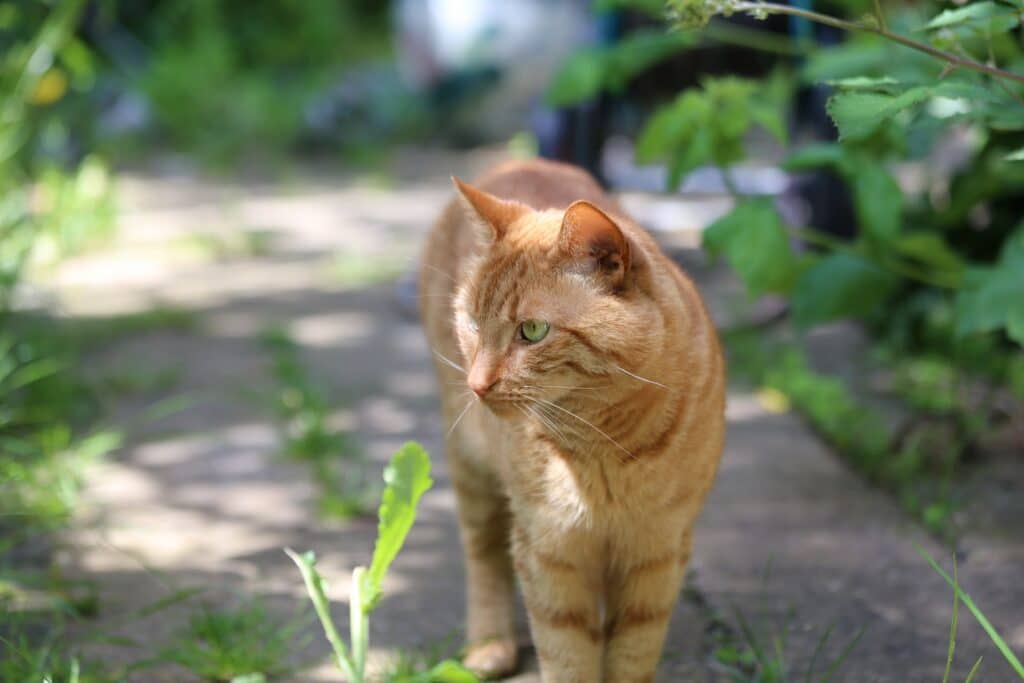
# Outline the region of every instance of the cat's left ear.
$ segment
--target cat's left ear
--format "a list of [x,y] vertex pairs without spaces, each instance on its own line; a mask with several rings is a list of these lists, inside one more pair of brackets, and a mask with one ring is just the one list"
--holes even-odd
[[468,211],[486,227],[482,232],[482,236],[490,241],[500,241],[510,225],[530,211],[529,207],[518,202],[501,199],[462,181],[453,175],[452,179]]
[[632,257],[629,241],[614,220],[594,205],[584,200],[573,202],[565,211],[559,235],[559,247],[562,253],[583,267],[584,272],[599,275],[613,289],[620,288],[630,269]]

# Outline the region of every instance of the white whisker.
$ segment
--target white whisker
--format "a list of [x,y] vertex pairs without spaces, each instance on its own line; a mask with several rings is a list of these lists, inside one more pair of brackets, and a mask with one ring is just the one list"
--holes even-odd
[[595,425],[576,414],[552,402],[538,398],[536,400],[569,415],[590,427],[605,438],[610,442],[632,458],[634,457],[630,452],[613,438]]
[[438,358],[451,367],[465,374],[466,374],[466,370],[453,361],[448,358],[439,352],[432,349],[433,352]]
[[432,265],[425,263],[421,263],[422,266],[430,269],[434,271],[447,278],[454,283],[457,283],[457,281],[453,276],[438,268]]
[[446,436],[446,438],[451,436],[457,426],[470,409],[476,402],[474,399],[470,399],[465,407],[453,423],[450,428]]
[[667,389],[667,386],[659,382],[645,378],[629,371],[617,365],[614,365],[615,368],[627,375],[633,378],[646,383],[663,388]]
[[547,427],[557,436],[563,441],[567,442],[569,441],[564,432],[559,428],[550,414],[544,413],[540,404],[535,403],[532,407],[527,406],[527,410],[532,414]]
[[524,388],[543,389],[559,389],[585,391],[592,391],[605,388],[611,385],[605,385],[594,387],[589,387],[571,386],[561,385],[536,384],[532,385],[523,385]]

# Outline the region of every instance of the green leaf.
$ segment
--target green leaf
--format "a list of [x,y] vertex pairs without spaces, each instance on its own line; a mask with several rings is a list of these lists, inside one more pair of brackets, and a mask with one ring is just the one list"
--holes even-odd
[[560,68],[551,81],[546,97],[548,104],[557,107],[563,107],[592,99],[602,90],[604,82],[605,60],[605,51],[599,48],[593,48],[574,53]]
[[408,441],[394,456],[383,474],[386,485],[379,510],[378,536],[371,564],[362,583],[364,590],[364,609],[368,612],[372,611],[379,600],[382,583],[388,568],[401,548],[416,516],[416,507],[420,498],[433,484],[430,474],[430,457],[418,443]]
[[903,195],[897,183],[881,164],[870,162],[861,162],[852,177],[853,185],[854,203],[861,225],[871,237],[885,241],[895,236],[900,230]]
[[1008,335],[1019,344],[1024,345],[1024,225],[1004,244],[999,262],[995,266],[970,268],[966,273],[955,302],[957,335],[965,336],[972,333],[986,332],[1005,328]]
[[637,31],[611,46],[587,49],[574,54],[566,61],[553,78],[547,94],[547,103],[559,107],[569,106],[592,99],[602,91],[620,92],[632,79],[658,62],[679,51],[697,44],[699,38],[694,34],[656,30]]
[[754,103],[750,111],[751,118],[768,132],[781,144],[786,144],[788,137],[788,132],[783,110],[774,103],[768,102],[766,103]]
[[931,95],[931,87],[919,86],[906,91],[898,96],[868,92],[845,92],[834,95],[827,101],[827,111],[839,131],[840,140],[851,141],[863,139],[869,136],[883,124],[901,111],[925,100]]
[[648,163],[668,159],[677,153],[678,149],[687,146],[699,130],[704,129],[709,111],[707,103],[696,88],[684,92],[671,103],[657,110],[639,136],[636,147],[636,156],[639,163]]
[[855,254],[835,251],[804,272],[797,281],[792,295],[792,309],[796,325],[803,327],[840,318],[861,316],[870,313],[887,300],[899,284],[899,278],[873,263]]
[[1004,158],[1004,160],[1009,161],[1024,161],[1024,147],[1023,147],[1013,152],[1008,154]]
[[802,77],[806,82],[817,83],[832,80],[861,77],[868,73],[883,73],[888,71],[891,65],[892,53],[883,43],[874,41],[870,38],[862,37],[850,39],[838,45],[815,51],[807,60],[802,70]]
[[900,235],[890,243],[893,249],[902,256],[915,260],[932,268],[957,277],[963,272],[965,265],[959,254],[946,244],[940,234],[935,232],[918,231]]
[[840,79],[829,79],[824,82],[828,85],[845,90],[863,90],[878,91],[890,94],[897,94],[906,91],[912,85],[887,77],[854,76]]
[[789,238],[771,201],[753,198],[740,204],[731,212],[713,223],[703,234],[703,245],[712,256],[723,255],[744,282],[749,292],[754,295],[770,292],[786,293],[790,291],[799,269],[798,261],[790,247]]
[[981,2],[975,2],[960,8],[945,10],[930,21],[924,28],[928,30],[955,27],[966,27],[983,32],[987,31],[1002,32],[1012,29],[1019,23],[1019,17],[1014,9],[985,0]]
[[826,167],[837,168],[844,162],[845,154],[843,147],[835,143],[818,143],[805,146],[792,152],[783,159],[781,165],[784,170],[795,172],[811,170]]

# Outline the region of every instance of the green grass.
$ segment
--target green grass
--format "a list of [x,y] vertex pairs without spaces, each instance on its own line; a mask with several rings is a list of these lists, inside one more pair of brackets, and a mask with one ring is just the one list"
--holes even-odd
[[[812,370],[804,353],[795,343],[767,343],[762,336],[745,332],[725,335],[733,375],[772,391],[800,414],[821,437],[834,447],[847,463],[871,482],[892,494],[908,512],[934,532],[947,537],[955,532],[949,522],[957,504],[952,480],[961,472],[970,439],[957,423],[922,414],[919,406],[908,400],[906,407],[908,417],[901,425],[892,425],[880,408],[862,400],[842,379]],[[933,405],[946,405],[950,392],[941,393],[935,385],[946,381],[947,377],[931,369],[930,382],[924,386],[915,386],[914,396],[934,390]],[[890,371],[896,385],[905,387],[909,376],[920,378],[923,369],[910,365],[898,365]]]
[[300,631],[310,623],[308,619],[297,616],[284,620],[273,617],[260,600],[248,600],[235,607],[220,609],[204,606],[191,616],[187,625],[177,633],[172,643],[163,649],[158,660],[175,664],[208,681],[234,681],[244,676],[251,682],[287,673],[294,664],[291,656],[308,645],[308,639],[300,638]]
[[364,514],[369,510],[379,489],[369,478],[370,467],[350,434],[330,426],[331,404],[324,390],[312,380],[300,357],[299,348],[285,328],[272,326],[262,334],[264,348],[270,353],[275,389],[270,408],[281,426],[284,440],[281,451],[287,458],[307,464],[319,490],[318,508],[323,517],[344,519]]

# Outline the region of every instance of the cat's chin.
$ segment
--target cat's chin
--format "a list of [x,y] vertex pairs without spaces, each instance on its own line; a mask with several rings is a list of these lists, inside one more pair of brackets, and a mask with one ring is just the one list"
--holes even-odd
[[511,417],[521,415],[514,402],[509,400],[493,397],[489,397],[482,401],[485,407],[494,414],[500,417]]

